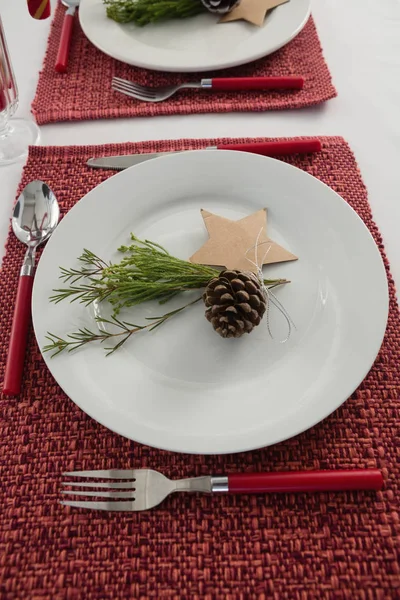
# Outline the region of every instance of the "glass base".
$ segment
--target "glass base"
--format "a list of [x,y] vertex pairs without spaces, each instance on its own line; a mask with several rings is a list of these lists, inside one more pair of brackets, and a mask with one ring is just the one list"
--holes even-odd
[[0,132],[0,166],[13,163],[27,156],[29,146],[38,144],[40,137],[40,131],[36,123],[30,120],[12,118],[8,123],[6,129]]

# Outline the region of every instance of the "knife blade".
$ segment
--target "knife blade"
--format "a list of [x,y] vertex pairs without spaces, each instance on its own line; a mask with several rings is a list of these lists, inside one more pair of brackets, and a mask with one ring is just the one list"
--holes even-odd
[[[216,146],[208,146],[204,150],[233,150],[237,151],[248,152],[270,157],[303,153],[318,152],[322,150],[321,141],[317,138],[286,141],[277,141],[239,144],[220,144]],[[118,170],[122,170],[141,163],[159,157],[188,151],[186,150],[181,150],[179,151],[150,153],[96,157],[90,158],[87,162],[88,167]]]

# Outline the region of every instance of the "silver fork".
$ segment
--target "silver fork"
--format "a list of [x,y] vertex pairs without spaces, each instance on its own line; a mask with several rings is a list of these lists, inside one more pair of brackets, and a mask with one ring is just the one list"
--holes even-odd
[[208,87],[202,83],[208,80],[203,80],[200,82],[189,82],[184,84],[171,86],[152,88],[147,86],[143,86],[139,84],[115,77],[112,79],[112,89],[125,95],[142,101],[151,102],[158,102],[166,100],[180,90],[185,88],[206,89]]
[[[376,469],[362,469],[315,471],[290,471],[259,473],[243,473],[226,476],[205,476],[185,479],[171,480],[155,470],[143,469],[141,470],[113,470],[79,471],[63,473],[67,477],[87,478],[93,481],[66,481],[61,484],[65,486],[76,487],[81,489],[62,489],[63,494],[111,499],[107,501],[75,500],[62,500],[60,504],[81,508],[111,511],[143,511],[154,507],[161,503],[169,494],[177,492],[229,493],[298,492],[337,491],[352,490],[381,490],[383,485],[382,473]],[[114,480],[105,482],[101,479]],[[83,488],[89,488],[86,492]]]
[[224,78],[202,79],[198,82],[188,82],[178,85],[155,87],[144,86],[118,77],[112,78],[112,89],[133,98],[147,102],[158,102],[166,100],[180,90],[187,89],[224,90],[224,91],[290,89],[302,89],[304,82],[304,78],[300,76],[286,76],[282,77],[260,77],[238,78]]
[[126,501],[60,501],[63,505],[92,509],[116,511],[140,511],[149,509],[158,505],[170,494],[174,492],[200,492],[207,493],[228,491],[227,484],[227,477],[214,477],[208,476],[177,480],[170,480],[162,474],[156,471],[148,469],[140,470],[109,470],[68,472],[63,475],[70,477],[84,477],[88,478],[122,480],[116,481],[62,482],[62,485],[83,488],[100,488],[100,491],[62,490],[62,493],[78,496],[100,497],[125,500]]

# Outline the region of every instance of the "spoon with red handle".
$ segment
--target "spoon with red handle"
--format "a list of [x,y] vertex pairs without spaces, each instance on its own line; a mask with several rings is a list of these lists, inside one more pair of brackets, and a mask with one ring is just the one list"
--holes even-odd
[[7,358],[3,387],[3,394],[13,396],[20,394],[27,339],[31,318],[31,300],[35,266],[35,256],[37,247],[48,239],[58,224],[59,216],[59,206],[55,196],[48,186],[41,181],[33,181],[26,186],[19,197],[14,209],[12,220],[12,228],[18,240],[27,245],[27,249],[20,273]]

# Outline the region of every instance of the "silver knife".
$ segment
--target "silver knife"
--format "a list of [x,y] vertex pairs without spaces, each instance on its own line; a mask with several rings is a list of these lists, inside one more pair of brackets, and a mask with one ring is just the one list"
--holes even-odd
[[151,159],[159,157],[169,153],[151,153],[149,154],[142,154],[126,155],[103,157],[95,157],[91,158],[86,162],[89,167],[106,169],[123,170]]
[[[206,147],[205,150],[233,150],[253,153],[265,156],[278,156],[321,151],[322,147],[321,142],[317,137],[312,139],[300,139],[289,141],[276,141],[240,144],[222,144]],[[177,153],[186,152],[186,150],[181,151],[163,152],[112,156],[94,157],[90,158],[87,162],[88,167],[97,168],[119,170],[123,170],[130,167],[151,159]]]

